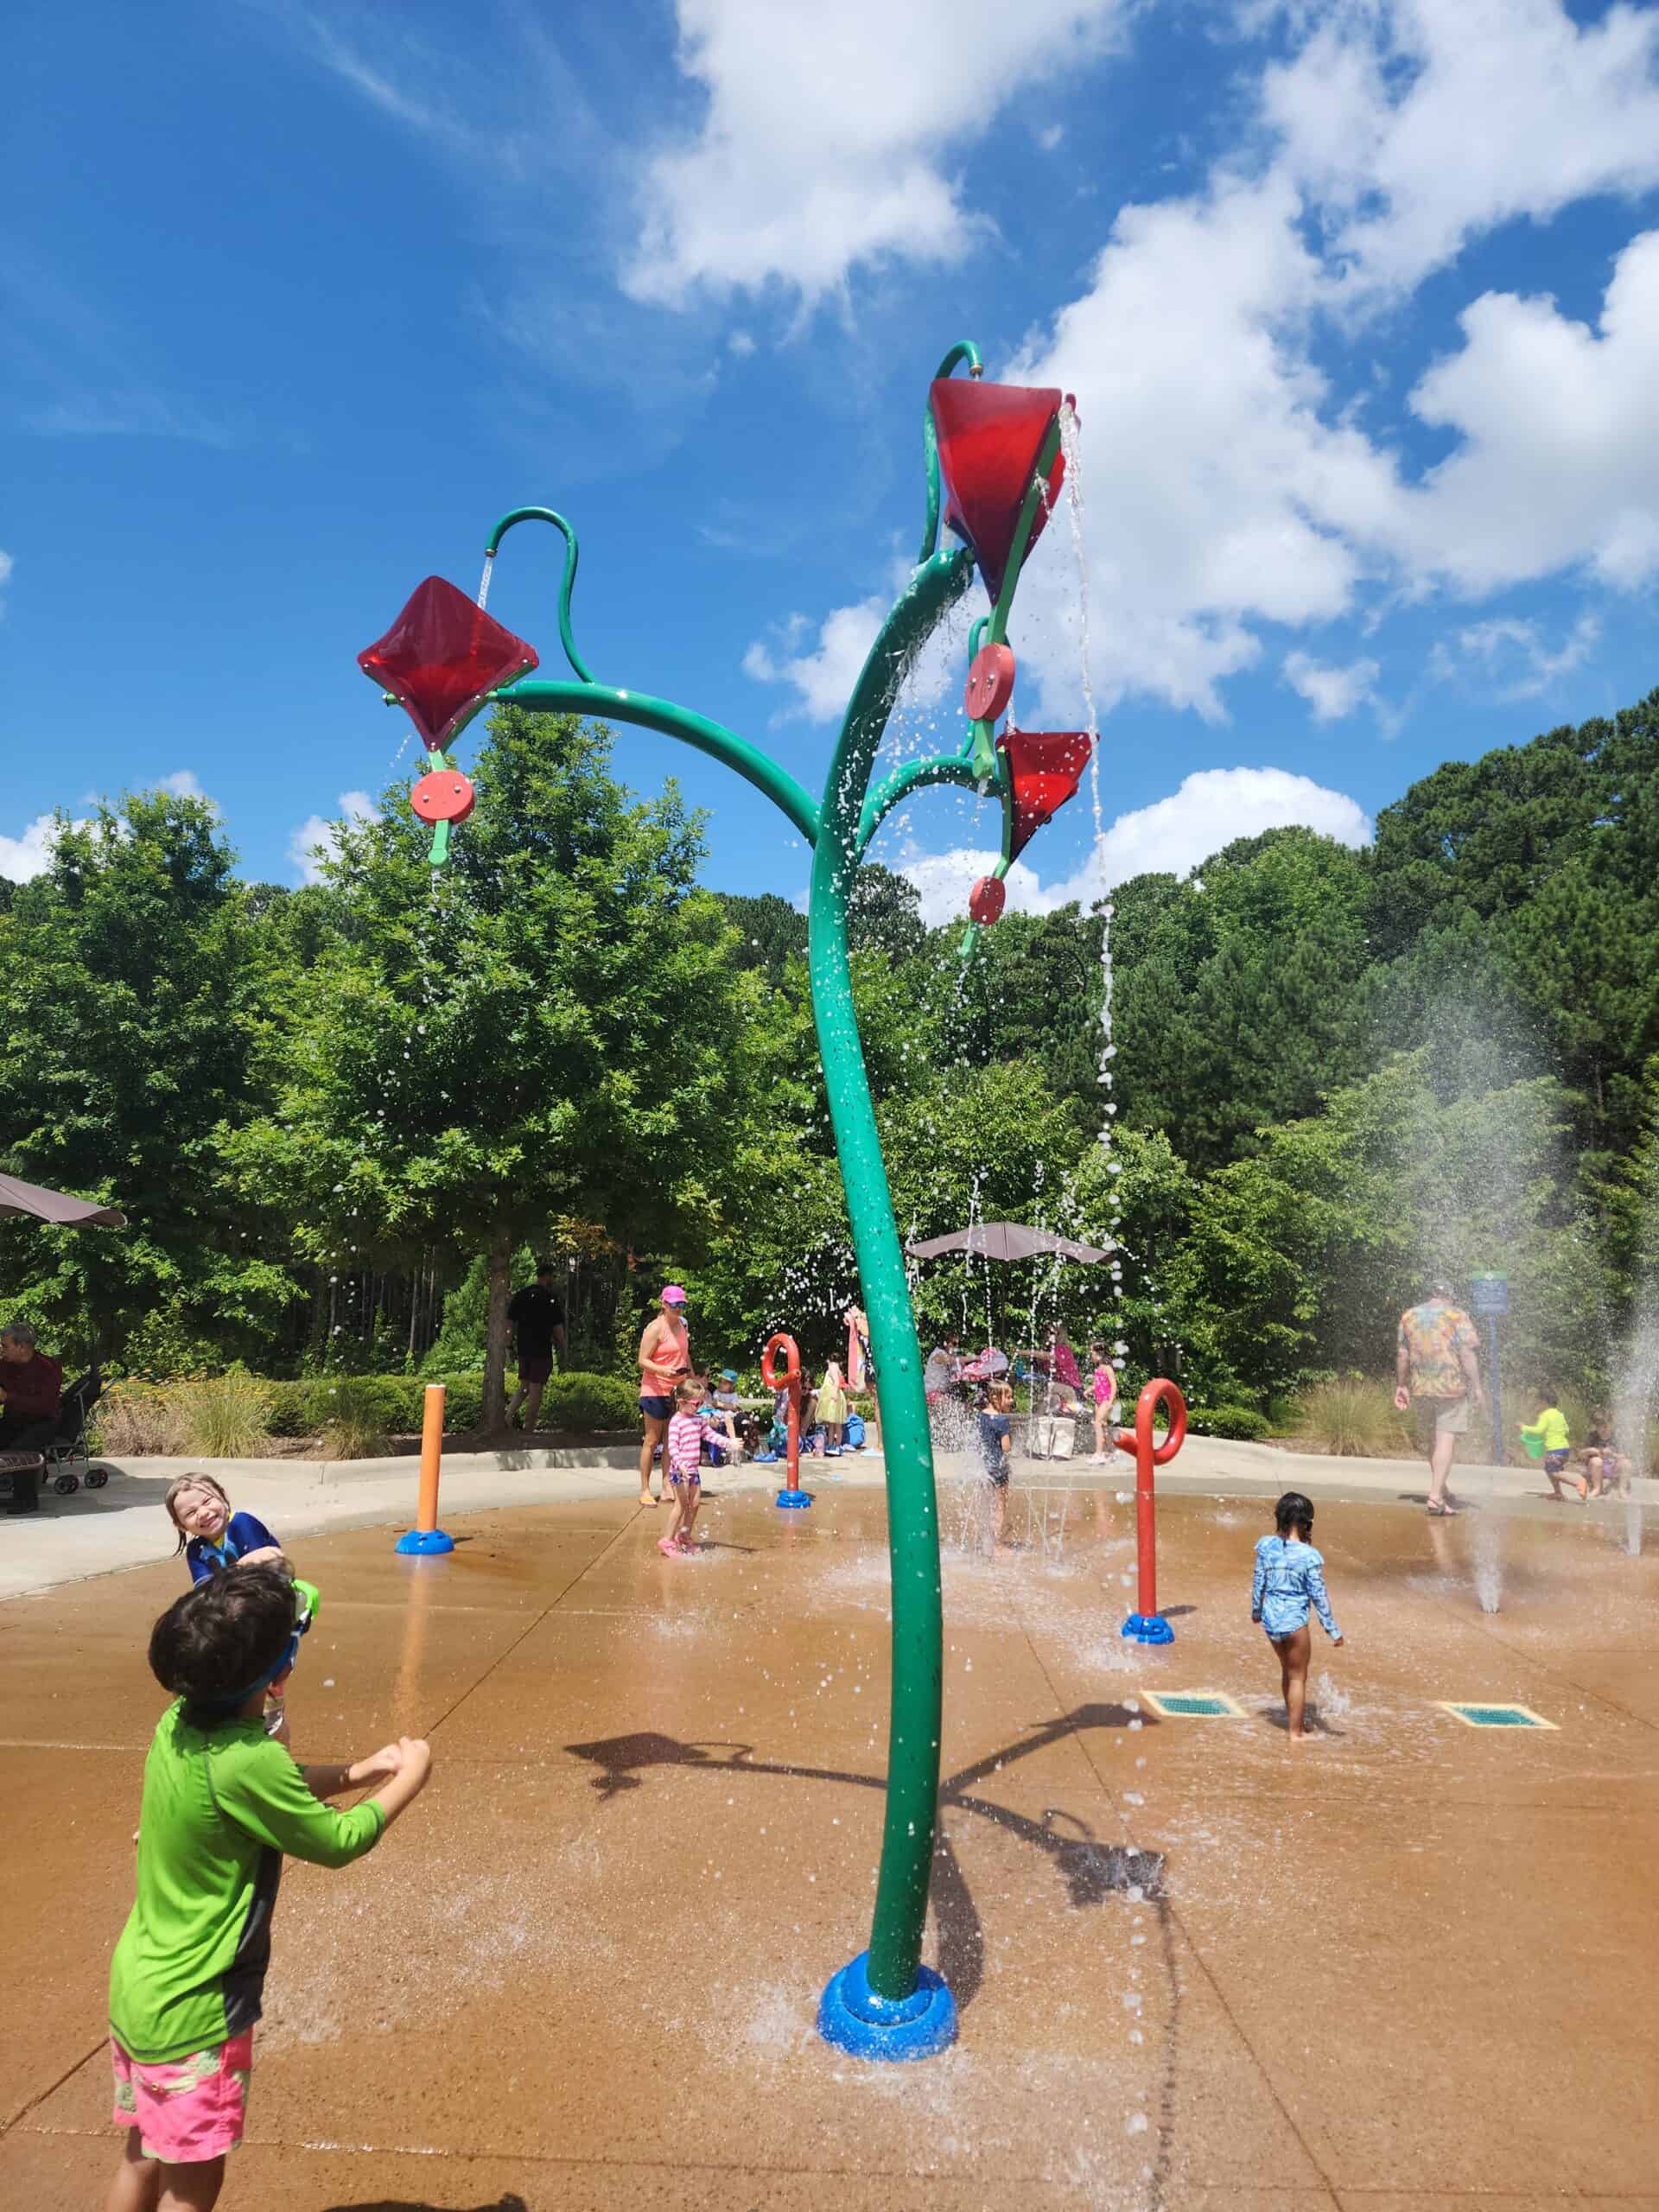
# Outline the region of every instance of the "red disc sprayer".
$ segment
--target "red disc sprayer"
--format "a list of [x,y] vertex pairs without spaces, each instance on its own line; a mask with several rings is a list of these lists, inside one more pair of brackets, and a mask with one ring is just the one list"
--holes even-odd
[[[1146,1382],[1137,1399],[1133,1433],[1116,1436],[1117,1447],[1136,1458],[1136,1519],[1138,1570],[1137,1610],[1130,1613],[1121,1631],[1123,1637],[1146,1644],[1165,1644],[1174,1641],[1174,1631],[1157,1608],[1154,1469],[1173,1459],[1181,1447],[1186,1431],[1186,1407],[1181,1392],[1173,1382],[1160,1377]],[[1156,1410],[1160,1402],[1168,1405],[1168,1432],[1161,1446],[1154,1445],[1154,1427]]]
[[[761,1370],[766,1385],[774,1390],[788,1390],[786,1477],[785,1487],[777,1494],[776,1505],[786,1509],[809,1508],[812,1498],[799,1485],[799,1443],[801,1382],[798,1349],[792,1337],[780,1332],[770,1338],[762,1354]],[[774,1363],[774,1355],[782,1351],[785,1363],[781,1371]]]

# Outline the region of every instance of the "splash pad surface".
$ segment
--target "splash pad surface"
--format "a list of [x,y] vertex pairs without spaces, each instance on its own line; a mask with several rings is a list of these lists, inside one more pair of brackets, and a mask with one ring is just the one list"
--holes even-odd
[[[1659,1829],[1659,1567],[1586,1523],[1506,1521],[1503,1611],[1481,1611],[1472,1528],[1387,1506],[1321,1505],[1319,1534],[1349,1649],[1316,1645],[1311,1690],[1329,1738],[1292,1754],[1278,1726],[1271,1657],[1247,1617],[1249,1553],[1265,1512],[1250,1498],[1165,1500],[1160,1588],[1181,1635],[1167,1654],[1121,1642],[1134,1529],[1115,1487],[1078,1492],[1060,1555],[946,1556],[943,1835],[926,1950],[962,2003],[959,2044],[918,2067],[870,2068],[818,2041],[811,1969],[866,1917],[887,1733],[887,1557],[880,1494],[822,1485],[810,1515],[780,1516],[761,1492],[710,1503],[711,1557],[676,1566],[655,1553],[656,1515],[613,1499],[454,1516],[453,1560],[398,1560],[375,1529],[296,1544],[327,1604],[291,1696],[297,1748],[321,1759],[361,1751],[404,1729],[431,1733],[435,1780],[405,1822],[356,1871],[286,1871],[250,2118],[225,2201],[253,2212],[607,2205],[937,2207],[1331,2205],[1395,2193],[1420,2208],[1475,2192],[1525,2205],[1565,2193],[1642,2203],[1659,2168],[1658,2023],[1632,1961],[1659,1947],[1659,1900],[1646,1871]],[[96,2202],[117,2156],[100,2031],[108,1952],[126,1910],[142,1755],[162,1701],[142,1662],[148,1624],[181,1585],[168,1565],[0,1605],[0,1770],[12,1815],[0,1926],[14,1998],[0,2051],[0,2202],[65,2208]],[[1221,1730],[1160,1721],[1147,1693],[1198,1683],[1237,1700],[1245,1719]],[[1557,1730],[1470,1732],[1436,1708],[1440,1698],[1528,1707]]]

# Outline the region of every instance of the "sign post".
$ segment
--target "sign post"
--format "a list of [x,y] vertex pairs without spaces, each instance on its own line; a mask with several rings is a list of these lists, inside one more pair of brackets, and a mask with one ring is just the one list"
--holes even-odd
[[1486,1333],[1489,1397],[1491,1410],[1494,1464],[1502,1466],[1505,1459],[1505,1440],[1502,1417],[1497,1321],[1510,1311],[1508,1275],[1501,1273],[1482,1273],[1471,1277],[1471,1303],[1472,1313],[1484,1319]]

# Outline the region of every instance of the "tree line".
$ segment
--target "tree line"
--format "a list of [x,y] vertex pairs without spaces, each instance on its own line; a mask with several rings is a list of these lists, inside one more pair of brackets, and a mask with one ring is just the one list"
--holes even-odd
[[[804,917],[785,900],[702,888],[702,824],[673,785],[643,801],[620,784],[603,726],[499,709],[479,751],[477,810],[438,872],[397,786],[378,820],[343,824],[321,882],[296,890],[244,880],[212,807],[167,791],[134,793],[59,831],[44,873],[0,890],[0,1155],[16,1175],[121,1205],[130,1226],[112,1234],[0,1220],[0,1294],[64,1347],[147,1372],[450,1369],[486,1362],[486,1414],[499,1407],[507,1297],[537,1250],[566,1268],[576,1357],[626,1372],[639,1313],[669,1267],[692,1289],[700,1346],[747,1365],[775,1325],[822,1357],[856,1284],[810,1017]],[[901,1231],[922,1238],[981,1217],[1030,1219],[1099,1243],[1121,1213],[1122,1302],[1103,1269],[933,1265],[917,1281],[922,1325],[1019,1342],[1046,1318],[1125,1341],[1131,1370],[1175,1370],[1197,1403],[1267,1410],[1316,1374],[1389,1365],[1392,1316],[1432,1271],[1503,1268],[1512,1281],[1511,1359],[1527,1376],[1600,1392],[1658,1257],[1649,1211],[1659,1023],[1659,691],[1627,711],[1440,767],[1382,811],[1367,849],[1292,828],[1230,843],[1188,876],[1136,876],[1112,894],[1113,1089],[1102,1088],[1102,910],[1005,917],[963,964],[959,926],[928,931],[906,880],[874,865],[860,877],[854,957],[858,1007]]]

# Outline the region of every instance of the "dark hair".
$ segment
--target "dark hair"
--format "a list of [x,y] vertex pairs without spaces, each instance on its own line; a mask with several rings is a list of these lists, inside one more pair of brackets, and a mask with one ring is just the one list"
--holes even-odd
[[275,1567],[257,1564],[206,1580],[176,1599],[154,1624],[147,1653],[151,1671],[163,1688],[186,1700],[186,1718],[198,1726],[216,1726],[233,1716],[222,1703],[276,1665],[296,1628],[293,1584]]
[[1314,1508],[1309,1498],[1303,1494],[1293,1491],[1281,1494],[1274,1509],[1277,1532],[1282,1536],[1294,1527],[1300,1538],[1306,1541],[1310,1535],[1314,1516]]
[[540,1258],[536,1262],[536,1274],[538,1278],[543,1275],[554,1274],[557,1271],[555,1261],[550,1258]]

